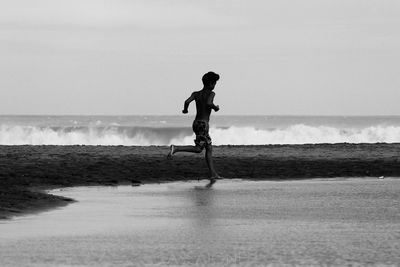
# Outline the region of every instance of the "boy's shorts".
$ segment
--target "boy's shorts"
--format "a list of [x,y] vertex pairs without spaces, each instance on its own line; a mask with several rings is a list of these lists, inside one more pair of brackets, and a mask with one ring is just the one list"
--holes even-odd
[[209,133],[209,125],[207,121],[195,120],[193,123],[192,128],[196,136],[196,138],[194,141],[194,142],[198,147],[203,148],[209,145],[211,145],[212,141],[210,136]]

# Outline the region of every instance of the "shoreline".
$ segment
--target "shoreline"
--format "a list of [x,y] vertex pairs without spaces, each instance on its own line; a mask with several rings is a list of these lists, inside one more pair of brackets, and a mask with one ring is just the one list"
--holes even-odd
[[[169,148],[164,146],[40,146],[0,146],[0,219],[5,219],[20,215],[37,212],[69,204],[75,200],[45,193],[44,190],[77,186],[112,186],[126,184],[138,185],[142,183],[157,183],[173,181],[205,179],[207,175],[207,169],[203,154],[194,154],[184,153],[175,155],[171,161],[166,159]],[[236,178],[255,180],[289,180],[319,178],[354,177],[400,177],[400,143],[352,144],[343,143],[337,144],[275,145],[233,146],[213,146],[213,154],[215,167],[221,176],[227,179]]]

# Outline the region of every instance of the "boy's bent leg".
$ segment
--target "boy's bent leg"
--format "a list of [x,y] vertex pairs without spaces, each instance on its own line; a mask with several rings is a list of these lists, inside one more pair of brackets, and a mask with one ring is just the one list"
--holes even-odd
[[171,145],[170,147],[170,151],[167,157],[170,158],[172,158],[172,155],[178,152],[183,152],[198,153],[202,152],[203,149],[197,146],[177,146]]

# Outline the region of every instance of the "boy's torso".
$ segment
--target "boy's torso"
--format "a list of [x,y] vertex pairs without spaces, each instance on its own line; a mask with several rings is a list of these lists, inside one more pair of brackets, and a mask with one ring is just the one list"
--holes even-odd
[[195,96],[196,107],[197,113],[196,111],[196,116],[195,120],[206,121],[208,123],[211,112],[211,106],[210,108],[207,104],[207,101],[211,93],[211,91],[210,91],[203,90],[195,92],[194,98]]

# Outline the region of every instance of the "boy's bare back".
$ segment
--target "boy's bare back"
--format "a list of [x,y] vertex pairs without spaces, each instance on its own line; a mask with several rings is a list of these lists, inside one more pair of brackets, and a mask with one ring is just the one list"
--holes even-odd
[[217,111],[219,110],[219,106],[214,104],[213,102],[215,95],[215,94],[212,90],[214,89],[216,82],[198,91],[194,92],[191,95],[185,102],[184,108],[182,112],[187,114],[188,110],[187,109],[190,103],[194,100],[196,104],[196,115],[195,120],[199,120],[209,122],[211,111],[212,110]]
[[213,106],[216,107],[213,103],[213,98],[214,100],[215,93],[209,90],[205,89],[199,91],[193,92],[191,96],[188,100],[191,101],[192,99],[195,100],[196,106],[196,115],[195,120],[198,120],[205,121],[209,122],[211,111],[213,108]]

